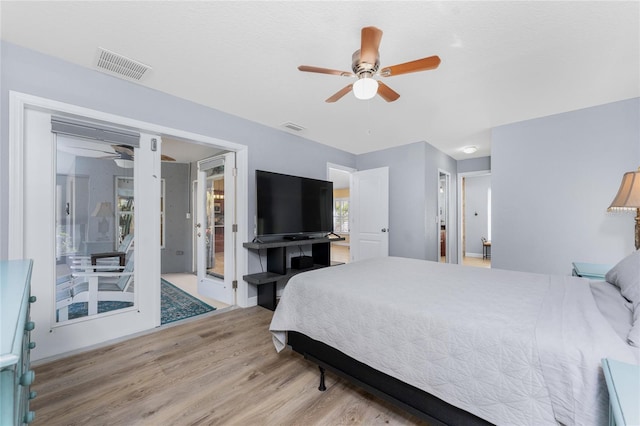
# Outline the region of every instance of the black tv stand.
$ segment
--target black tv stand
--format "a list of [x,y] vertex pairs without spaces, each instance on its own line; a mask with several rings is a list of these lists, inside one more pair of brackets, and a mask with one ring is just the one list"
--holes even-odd
[[[314,269],[326,267],[331,265],[330,254],[330,246],[332,241],[344,241],[346,238],[337,238],[317,237],[312,238],[293,240],[286,240],[263,242],[251,242],[243,243],[243,247],[253,250],[259,250],[266,249],[267,253],[267,271],[245,275],[242,278],[247,282],[257,286],[258,292],[258,305],[259,305],[271,310],[275,310],[276,304],[276,285],[278,281],[282,280],[286,281],[293,276],[302,272]],[[287,247],[296,247],[305,245],[311,245],[312,250],[313,266],[309,268],[296,270],[287,267]]]
[[312,237],[308,235],[285,235],[283,238],[284,240],[293,241],[305,240],[312,239]]

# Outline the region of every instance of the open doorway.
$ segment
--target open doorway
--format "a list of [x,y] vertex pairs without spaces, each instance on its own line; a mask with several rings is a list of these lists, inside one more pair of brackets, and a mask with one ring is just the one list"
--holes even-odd
[[451,174],[440,169],[438,172],[438,219],[439,227],[438,232],[439,236],[438,249],[439,254],[438,259],[439,262],[447,263],[451,262],[449,238],[449,231],[451,227],[450,220],[450,182]]
[[459,246],[459,257],[464,265],[491,268],[491,174],[487,171],[464,173],[459,175],[460,210],[459,215],[460,219],[461,239]]
[[331,264],[348,263],[350,259],[350,237],[349,233],[350,229],[349,215],[350,199],[350,190],[351,174],[355,169],[343,166],[332,164],[327,164],[327,170],[328,180],[333,182],[334,195],[333,193],[334,203],[333,215],[334,225],[334,233],[345,238],[345,240],[331,243]]
[[[204,194],[202,218],[198,221],[198,163],[203,160],[215,158],[223,154],[226,150],[185,140],[180,140],[163,137],[162,154],[175,158],[176,162],[162,162],[162,174],[165,190],[163,195],[165,241],[161,251],[161,278],[188,294],[217,309],[221,309],[230,306],[228,301],[215,298],[214,281],[224,281],[225,253],[231,255],[234,251],[229,247],[225,247],[225,224],[232,224],[233,220],[225,216],[232,211],[226,207],[233,199],[225,183],[224,162],[211,164],[204,176]],[[206,281],[198,278],[198,252],[203,249],[204,270],[201,278],[207,277]],[[198,234],[202,235],[204,248],[198,248]],[[209,275],[213,281],[209,282]],[[211,286],[211,291],[206,290]]]

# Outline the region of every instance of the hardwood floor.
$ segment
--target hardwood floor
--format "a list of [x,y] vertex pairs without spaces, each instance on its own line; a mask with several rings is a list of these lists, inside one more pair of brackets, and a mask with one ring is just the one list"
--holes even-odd
[[343,245],[336,243],[331,243],[331,261],[337,262],[348,263],[350,262],[350,247],[347,245]]
[[491,268],[491,260],[490,258],[486,259],[475,257],[471,257],[465,256],[463,259],[463,264],[467,266],[471,266],[487,268]]
[[327,373],[327,392],[317,391],[319,376],[317,366],[288,349],[279,354],[275,353],[268,327],[273,313],[261,307],[233,310],[163,328],[146,335],[35,367],[36,379],[32,389],[39,393],[31,406],[36,412],[35,425],[288,425],[386,424],[400,425],[425,423],[345,382],[331,373]]

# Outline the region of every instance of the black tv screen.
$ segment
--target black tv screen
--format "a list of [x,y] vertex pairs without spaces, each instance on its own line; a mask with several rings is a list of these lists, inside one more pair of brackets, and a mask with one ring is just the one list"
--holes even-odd
[[333,182],[257,170],[256,174],[257,212],[257,236],[273,235],[290,236],[310,234],[329,233],[333,231]]

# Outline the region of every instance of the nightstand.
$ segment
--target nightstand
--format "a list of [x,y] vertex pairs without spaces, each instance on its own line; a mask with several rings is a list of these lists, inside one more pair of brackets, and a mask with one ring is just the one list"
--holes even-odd
[[572,270],[572,275],[575,276],[583,277],[595,280],[604,280],[606,274],[614,265],[602,264],[587,263],[577,262],[572,262],[573,269]]
[[640,366],[621,362],[606,358],[602,360],[602,366],[604,373],[609,396],[609,425],[623,426],[640,425],[640,407],[638,403],[640,399]]

